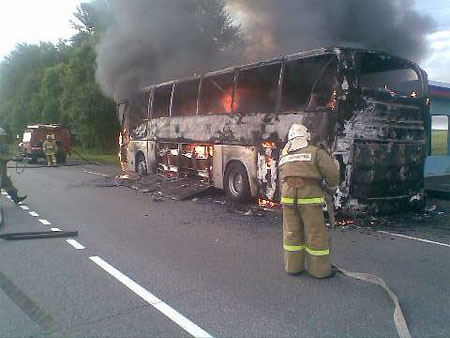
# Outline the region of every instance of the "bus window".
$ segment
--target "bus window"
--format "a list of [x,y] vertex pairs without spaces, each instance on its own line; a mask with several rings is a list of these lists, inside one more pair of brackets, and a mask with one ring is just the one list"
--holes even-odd
[[449,120],[448,116],[444,115],[432,115],[431,132],[431,155],[445,155],[450,154],[450,150],[448,149],[449,125]]
[[197,103],[198,89],[200,80],[196,79],[175,84],[173,103],[172,112],[172,116],[189,116],[196,115]]
[[264,113],[275,112],[277,95],[277,92],[281,63],[268,65],[244,70],[239,72],[235,101],[234,111],[241,113]]
[[232,96],[234,73],[227,73],[203,78],[200,97],[199,114],[204,115],[227,113],[229,114],[231,111]]
[[333,103],[333,92],[336,88],[337,82],[336,74],[337,62],[336,56],[324,55],[323,56],[294,60],[286,62],[284,71],[282,88],[281,105],[281,111],[293,111],[305,108],[312,109],[322,107],[330,107]]
[[417,72],[412,67],[410,62],[393,57],[375,53],[358,53],[359,69],[359,83],[361,88],[371,90],[387,90],[409,96],[416,97],[422,93],[422,86]]
[[146,91],[148,92],[143,92],[139,93],[135,100],[134,104],[132,106],[130,117],[131,118],[130,122],[131,126],[131,136],[135,138],[141,138],[145,137],[146,130],[143,126],[143,122],[148,119],[148,105],[149,101],[150,91]]
[[152,118],[167,117],[169,116],[169,111],[170,103],[172,88],[172,83],[167,85],[161,86],[154,89],[153,107]]

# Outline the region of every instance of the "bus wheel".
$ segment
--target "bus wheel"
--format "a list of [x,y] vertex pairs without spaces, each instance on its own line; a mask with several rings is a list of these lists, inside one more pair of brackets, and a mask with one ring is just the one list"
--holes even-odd
[[224,186],[227,197],[234,202],[244,202],[248,201],[251,197],[248,175],[246,170],[243,164],[239,162],[231,162],[228,166],[225,173],[224,182]]
[[136,161],[136,171],[141,175],[148,175],[148,172],[146,163],[145,158],[143,154],[139,153],[137,156]]

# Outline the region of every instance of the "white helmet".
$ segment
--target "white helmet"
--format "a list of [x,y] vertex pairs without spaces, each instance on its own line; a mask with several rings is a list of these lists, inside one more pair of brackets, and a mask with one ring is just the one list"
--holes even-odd
[[303,124],[299,123],[294,123],[291,127],[288,134],[288,140],[290,141],[296,138],[305,138],[308,143],[311,139],[311,135],[309,131]]
[[7,136],[7,135],[6,131],[2,128],[0,126],[0,137],[3,136]]
[[289,152],[293,151],[307,147],[311,137],[309,130],[301,123],[296,123],[291,126],[288,135],[288,142],[285,149]]

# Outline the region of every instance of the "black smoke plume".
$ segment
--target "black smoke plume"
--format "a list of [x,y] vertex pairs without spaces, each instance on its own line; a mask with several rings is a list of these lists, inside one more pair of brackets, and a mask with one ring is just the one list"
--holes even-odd
[[218,0],[109,0],[109,22],[102,33],[97,49],[97,67],[96,77],[106,95],[118,100],[126,98],[140,87],[184,76],[188,76],[237,61],[240,42],[239,28],[231,24],[231,20],[225,12],[223,2]]
[[109,0],[109,19],[97,48],[97,70],[96,77],[106,95],[118,100],[125,98],[143,86],[198,73],[236,63],[252,61],[321,46],[353,46],[383,50],[418,61],[428,53],[425,38],[433,26],[431,19],[413,10],[413,0],[227,0],[225,4],[220,0]]
[[259,0],[255,1],[247,0],[228,0],[228,11],[242,23],[242,28],[248,39],[248,44],[246,50],[246,57],[255,58],[279,55],[322,46],[351,46],[382,50],[418,61],[427,54],[426,35],[431,31],[433,24],[431,19],[413,10],[414,1],[410,0]]

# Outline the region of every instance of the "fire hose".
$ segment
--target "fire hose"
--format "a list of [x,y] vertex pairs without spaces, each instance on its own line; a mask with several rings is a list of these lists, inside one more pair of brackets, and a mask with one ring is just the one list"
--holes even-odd
[[[25,156],[22,155],[16,156],[11,159],[11,160],[17,163],[13,166],[7,166],[7,168],[14,169],[16,169],[15,170],[17,174],[21,174],[26,170],[24,169],[46,168],[49,166],[45,165],[38,165],[28,166],[28,160],[30,159]],[[76,166],[84,164],[93,164],[98,165],[101,163],[93,161],[90,161],[87,159],[82,155],[80,153],[73,149],[72,151],[83,161],[86,163],[82,163],[60,164],[58,165],[64,167]]]
[[[369,273],[355,272],[349,271],[337,266],[333,265],[333,269],[338,272],[346,276],[362,281],[374,284],[379,286],[384,289],[393,302],[395,307],[393,317],[394,322],[399,338],[410,338],[411,336],[408,328],[407,323],[401,308],[400,303],[397,297],[391,289],[387,285],[385,281],[381,278],[375,275]],[[330,193],[325,193],[325,200],[328,213],[329,217],[329,221],[333,232],[335,226],[335,214],[334,207],[333,198]],[[330,234],[330,244],[331,246],[332,237]]]

